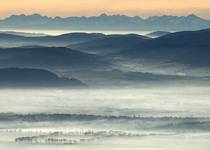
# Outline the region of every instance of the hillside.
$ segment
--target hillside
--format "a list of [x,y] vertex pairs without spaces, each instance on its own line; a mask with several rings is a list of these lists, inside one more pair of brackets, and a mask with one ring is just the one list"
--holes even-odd
[[187,31],[172,33],[158,38],[152,39],[149,40],[143,43],[141,43],[131,50],[125,50],[118,53],[118,55],[131,58],[144,59],[161,60],[166,62],[170,62],[179,64],[183,64],[191,66],[200,67],[210,67],[210,41],[209,43],[210,35],[210,29],[205,29],[207,30],[191,31]]
[[97,53],[111,53],[120,51],[124,50],[128,50],[133,48],[138,44],[140,44],[148,40],[149,38],[144,36],[133,34],[128,34],[126,35],[107,35],[101,38],[84,42],[77,44],[72,44],[68,46],[68,47],[88,52]]
[[104,59],[99,56],[85,53],[62,47],[40,47],[36,46],[38,47],[22,47],[14,48],[0,49],[0,67],[23,67],[51,69],[61,70],[64,69],[71,69],[75,70],[86,69],[93,68],[91,69],[102,68],[107,67],[109,64]]
[[49,46],[59,47],[64,47],[70,44],[76,44],[87,41],[92,40],[99,38],[106,36],[105,35],[98,33],[74,33],[64,34],[56,36],[31,36],[31,37],[20,35],[4,32],[2,33],[0,33],[0,43],[1,47],[16,47],[32,45]]
[[55,74],[51,72],[41,69],[21,68],[1,68],[0,71],[0,87],[26,87],[24,86],[31,87],[61,87],[82,86],[86,85],[84,84],[80,81],[76,79],[70,79],[62,77],[59,77]]

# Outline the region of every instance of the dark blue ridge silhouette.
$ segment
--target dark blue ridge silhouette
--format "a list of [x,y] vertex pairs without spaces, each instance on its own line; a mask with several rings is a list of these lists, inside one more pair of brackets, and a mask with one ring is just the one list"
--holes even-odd
[[159,59],[164,60],[170,62],[180,63],[189,65],[194,66],[199,66],[201,67],[210,66],[210,41],[209,43],[210,35],[210,29],[204,29],[206,30],[192,31],[186,31],[173,33],[157,38],[148,40],[135,46],[136,47],[131,50],[124,50],[118,53],[118,55],[134,58],[138,58]]
[[102,68],[109,65],[109,64],[104,61],[100,56],[89,54],[63,47],[29,47],[25,46],[27,47],[10,48],[4,49],[0,49],[0,67],[24,67],[39,68],[56,69],[54,68],[61,69],[68,69],[95,68],[99,67]]
[[112,53],[118,51],[132,49],[138,44],[141,44],[151,38],[148,37],[135,34],[128,34],[126,35],[108,35],[97,39],[79,43],[77,44],[70,44],[68,47],[75,49],[82,50],[87,52],[106,53]]
[[61,86],[83,86],[86,84],[84,84],[80,81],[74,78],[70,79],[64,77],[60,77],[53,73],[42,69],[21,68],[3,68],[1,69],[0,70],[0,87],[17,87],[21,86],[42,87],[48,87],[52,86],[56,87]]

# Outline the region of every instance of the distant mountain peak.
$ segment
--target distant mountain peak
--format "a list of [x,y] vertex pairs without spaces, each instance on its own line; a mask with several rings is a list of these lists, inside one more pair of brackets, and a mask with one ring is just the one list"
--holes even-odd
[[201,19],[203,19],[194,14],[191,14],[187,16],[188,18],[197,19],[197,18]]
[[103,17],[107,17],[108,15],[105,13],[103,13],[99,16]]
[[5,20],[19,19],[24,19],[26,18],[31,19],[29,18],[34,19],[43,19],[41,18],[46,19],[51,18],[47,16],[43,16],[37,13],[33,13],[35,14],[27,15],[23,14],[17,15],[13,15],[9,17],[8,16]]
[[191,14],[186,17],[187,18],[188,18],[192,20],[206,20],[194,14]]
[[7,28],[17,29],[21,28],[28,29],[42,29],[73,30],[135,30],[158,31],[156,30],[172,31],[195,30],[204,29],[210,27],[210,21],[202,18],[194,14],[191,14],[187,16],[177,16],[167,15],[157,16],[153,16],[143,19],[138,16],[130,16],[118,14],[109,15],[105,13],[103,13],[97,16],[93,16],[87,17],[88,16],[76,17],[50,17],[41,15],[37,13],[33,13],[35,14],[27,15],[23,14],[19,15],[13,15],[5,19],[0,21],[0,28]]
[[198,16],[194,14],[190,14],[189,16],[188,14],[188,17],[197,18],[201,18],[199,17]]
[[41,15],[37,13],[35,13],[30,16],[37,16],[41,17]]

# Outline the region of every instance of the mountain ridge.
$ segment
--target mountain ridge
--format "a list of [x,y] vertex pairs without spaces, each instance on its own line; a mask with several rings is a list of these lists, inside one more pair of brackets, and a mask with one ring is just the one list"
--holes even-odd
[[[27,37],[22,35],[19,35],[8,33],[3,32],[2,34],[0,31],[0,45],[4,47],[18,47],[32,45],[52,46],[57,47],[64,47],[70,44],[74,44],[91,40],[99,38],[106,36],[105,35],[100,33],[85,33],[79,32],[63,34],[55,36],[46,35],[46,36]],[[9,43],[12,41],[14,43]]]
[[54,70],[55,69],[60,69],[58,70],[67,69],[74,70],[74,69],[78,70],[82,68],[84,69],[93,68],[103,68],[107,66],[109,66],[110,65],[99,56],[78,51],[63,47],[40,47],[36,46],[34,47],[27,47],[5,48],[0,48],[0,67],[4,68],[8,67],[12,67],[33,68],[38,68]]
[[72,78],[71,79],[64,77],[60,77],[53,73],[49,71],[43,69],[27,68],[20,68],[12,67],[10,68],[0,68],[0,88],[3,87],[63,87],[80,86],[84,86],[86,85],[79,80],[74,78]]
[[112,34],[114,35],[109,35],[99,38],[93,40],[85,41],[87,42],[82,42],[78,44],[71,44],[67,47],[71,48],[86,52],[91,53],[102,53],[106,54],[107,53],[111,53],[124,50],[125,49],[133,49],[131,48],[136,46],[135,45],[142,43],[147,40],[150,39],[149,37],[135,34],[118,35],[116,34],[117,35]]
[[135,58],[140,58],[155,59],[153,60],[159,59],[163,59],[166,61],[176,63],[181,63],[186,65],[190,65],[196,67],[210,67],[210,45],[209,41],[210,37],[210,29],[204,29],[206,30],[190,31],[185,31],[167,34],[167,35],[159,37],[159,38],[150,39],[138,45],[136,45],[135,49],[129,50],[125,50],[118,53],[118,54],[126,57]]
[[210,20],[204,19],[193,14],[185,16],[171,16],[167,15],[157,16],[152,16],[144,19],[138,16],[114,15],[102,14],[98,16],[93,16],[85,17],[87,16],[75,17],[53,17],[43,16],[39,14],[26,15],[22,14],[20,15],[13,15],[4,19],[0,20],[0,28],[12,28],[43,29],[63,29],[82,30],[80,29],[87,30],[112,30],[110,29],[119,30],[159,30],[170,31],[193,30],[197,30],[206,28],[210,27]]

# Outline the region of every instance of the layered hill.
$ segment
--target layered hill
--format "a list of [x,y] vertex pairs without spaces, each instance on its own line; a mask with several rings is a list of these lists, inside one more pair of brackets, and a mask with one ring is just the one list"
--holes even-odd
[[0,49],[0,67],[26,67],[39,68],[52,69],[61,70],[70,69],[74,70],[87,69],[94,69],[107,67],[109,64],[104,59],[99,56],[85,53],[62,47],[40,47],[36,46],[38,47],[22,47],[12,48]]
[[8,32],[2,32],[4,33],[0,33],[0,46],[3,47],[16,47],[32,45],[50,46],[59,47],[64,46],[62,47],[67,46],[70,44],[77,44],[83,42],[87,42],[87,41],[96,39],[101,38],[106,36],[104,34],[96,33],[74,33],[64,34],[56,36],[26,36],[18,34],[12,34],[11,32],[7,33]]
[[194,31],[186,31],[173,33],[157,38],[148,40],[144,43],[140,43],[137,45],[131,50],[126,50],[119,52],[119,55],[132,58],[142,59],[164,60],[164,61],[173,62],[179,64],[179,63],[194,66],[198,66],[203,67],[210,66],[210,41],[209,43],[210,36],[210,32],[209,28],[204,30]]
[[86,42],[82,42],[78,44],[72,44],[68,46],[68,47],[88,52],[97,53],[111,53],[120,51],[125,50],[133,49],[138,44],[140,44],[148,40],[149,39],[148,37],[134,34],[129,34],[125,35],[107,35],[103,37],[95,39],[96,40],[90,40]]
[[0,71],[0,87],[65,87],[86,86],[82,82],[74,78],[70,79],[64,77],[60,77],[53,73],[46,70],[41,69],[21,68],[1,68]]

